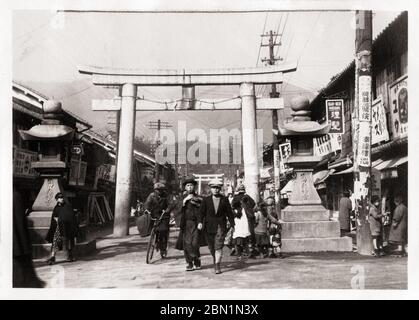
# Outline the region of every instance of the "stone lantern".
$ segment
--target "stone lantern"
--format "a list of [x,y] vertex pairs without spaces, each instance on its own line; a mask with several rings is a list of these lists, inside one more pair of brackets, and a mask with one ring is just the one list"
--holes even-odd
[[[53,209],[56,204],[55,195],[59,192],[65,194],[62,184],[62,179],[68,168],[66,158],[65,145],[72,140],[75,132],[73,128],[63,124],[64,113],[60,102],[49,100],[44,103],[43,108],[43,116],[44,120],[40,124],[33,127],[28,130],[18,130],[23,140],[39,141],[39,154],[38,161],[31,163],[31,167],[35,169],[43,180],[42,186],[32,207],[32,211],[29,217],[29,227],[33,248],[33,258],[40,258],[47,255],[50,251],[50,246],[46,243],[45,238],[49,228]],[[92,247],[91,243],[88,247]]]
[[288,252],[315,251],[352,251],[352,242],[350,237],[340,237],[339,221],[330,221],[328,212],[323,206],[314,185],[312,173],[316,165],[321,161],[321,157],[314,155],[313,146],[313,138],[327,134],[330,128],[330,124],[320,124],[315,121],[311,121],[311,114],[308,98],[301,96],[293,98],[291,104],[292,114],[292,120],[283,124],[279,122],[279,136],[289,138],[291,142],[291,156],[284,162],[294,170],[295,176],[292,191],[288,199],[289,205],[281,211],[281,218],[284,222],[282,234],[283,251]]

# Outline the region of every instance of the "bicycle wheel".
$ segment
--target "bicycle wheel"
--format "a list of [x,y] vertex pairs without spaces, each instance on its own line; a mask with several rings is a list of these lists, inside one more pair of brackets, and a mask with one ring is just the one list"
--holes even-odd
[[156,242],[156,234],[154,229],[153,229],[150,235],[150,238],[147,247],[146,263],[148,264],[150,263],[153,256],[154,251]]

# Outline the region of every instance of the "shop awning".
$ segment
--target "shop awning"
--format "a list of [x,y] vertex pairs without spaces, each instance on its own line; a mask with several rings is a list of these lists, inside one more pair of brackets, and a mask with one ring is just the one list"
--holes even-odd
[[403,157],[398,157],[391,159],[387,160],[383,160],[374,166],[377,170],[382,171],[387,169],[396,168],[401,165],[407,162],[408,162],[408,156],[401,156]]
[[[396,168],[401,165],[408,162],[408,156],[402,156],[398,157],[394,157],[396,158],[386,160],[380,159],[377,160],[372,163],[372,168],[374,168],[380,171]],[[352,166],[342,171],[331,173],[333,175],[339,175],[344,174],[353,173],[353,168]]]
[[332,169],[330,170],[322,170],[317,172],[313,174],[313,180],[314,184],[319,184],[324,182],[330,175],[331,174],[336,170]]

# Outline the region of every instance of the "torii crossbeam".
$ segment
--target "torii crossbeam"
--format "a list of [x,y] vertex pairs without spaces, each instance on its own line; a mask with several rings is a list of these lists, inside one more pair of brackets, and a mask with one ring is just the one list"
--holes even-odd
[[[174,70],[146,70],[124,69],[112,69],[96,67],[78,67],[80,73],[91,75],[94,84],[102,86],[113,86],[120,87],[121,97],[109,100],[93,100],[92,106],[95,111],[121,111],[119,135],[114,230],[114,236],[122,237],[128,235],[128,219],[130,210],[133,143],[135,128],[135,110],[144,111],[189,110],[241,110],[242,118],[243,148],[243,156],[247,193],[257,201],[259,197],[259,170],[257,150],[256,123],[256,109],[265,110],[280,109],[284,107],[282,98],[255,99],[254,85],[283,83],[283,73],[296,71],[297,67],[296,63],[257,68],[235,68],[190,70],[186,69]],[[206,85],[240,85],[240,97],[228,102],[215,104],[198,102],[195,98],[195,91],[193,87]],[[164,103],[153,103],[137,98],[137,87],[144,86],[182,86],[182,98],[179,105],[170,102]]]

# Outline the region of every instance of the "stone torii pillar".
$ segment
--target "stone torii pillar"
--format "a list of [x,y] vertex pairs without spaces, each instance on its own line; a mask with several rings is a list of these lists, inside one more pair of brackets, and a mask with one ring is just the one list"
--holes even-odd
[[115,237],[122,237],[128,235],[129,231],[129,215],[126,213],[130,212],[131,206],[132,175],[133,157],[133,142],[135,134],[135,107],[137,95],[137,88],[134,84],[127,83],[122,86],[121,101],[120,123],[118,145],[118,157],[116,181],[115,210],[115,215],[114,228],[113,232]]
[[[92,110],[103,111],[121,111],[118,152],[114,236],[121,237],[128,235],[128,219],[130,210],[131,188],[132,181],[131,177],[134,133],[135,127],[135,111],[161,111],[178,110],[177,103],[167,102],[162,104],[150,102],[137,98],[137,86],[179,86],[185,88],[180,110],[242,110],[243,147],[247,193],[255,199],[259,200],[259,190],[258,186],[259,174],[259,168],[257,160],[256,118],[256,109],[263,110],[282,109],[284,105],[282,98],[255,99],[254,84],[269,84],[282,83],[283,73],[296,71],[296,63],[259,68],[246,68],[211,70],[151,70],[111,69],[95,67],[79,67],[79,72],[91,75],[94,84],[104,86],[118,87],[122,88],[121,98],[106,100],[92,100]],[[193,97],[185,97],[189,92],[193,95],[193,87],[199,85],[240,85],[240,99],[215,104],[199,103]]]

